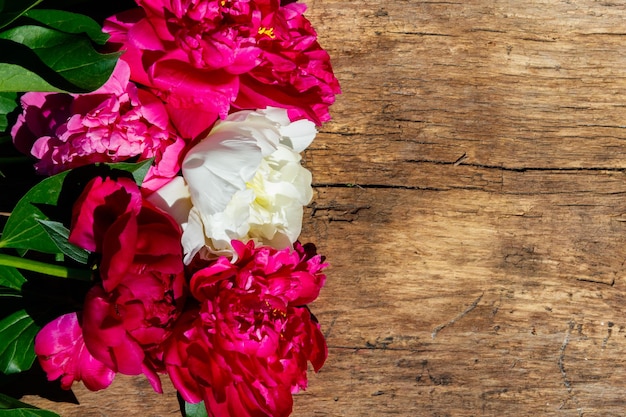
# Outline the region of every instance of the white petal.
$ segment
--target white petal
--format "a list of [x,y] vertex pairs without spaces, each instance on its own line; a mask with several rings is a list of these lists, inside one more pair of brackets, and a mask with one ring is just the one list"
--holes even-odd
[[238,129],[223,130],[201,142],[189,151],[183,162],[183,175],[189,186],[192,202],[202,213],[211,214],[223,211],[235,193],[246,188],[246,184],[254,175],[262,159],[261,151],[255,139]]
[[262,110],[256,111],[272,121],[280,125],[285,126],[291,122],[288,116],[288,111],[285,109],[274,107],[268,106],[267,108]]
[[313,141],[317,133],[314,123],[306,119],[302,119],[280,128],[281,138],[281,144],[289,147],[298,153],[304,151]]
[[178,176],[148,196],[147,200],[173,217],[176,222],[182,227],[187,221],[192,205],[189,190],[183,178]]
[[183,260],[185,265],[188,265],[196,254],[205,246],[205,234],[201,218],[199,212],[194,208],[189,212],[188,222],[183,232],[181,241],[183,248],[184,258]]

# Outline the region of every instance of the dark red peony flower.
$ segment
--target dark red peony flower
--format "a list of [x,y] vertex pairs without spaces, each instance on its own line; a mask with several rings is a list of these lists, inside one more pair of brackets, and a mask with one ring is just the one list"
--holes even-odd
[[120,178],[116,180],[107,179],[100,177],[94,177],[87,185],[73,206],[72,213],[72,223],[68,241],[92,252],[102,253],[105,240],[112,229],[126,231],[128,223],[139,214],[142,206],[142,196],[135,182],[128,178]]
[[102,280],[89,291],[85,300],[81,326],[85,345],[93,357],[115,372],[131,375],[146,374],[156,391],[161,391],[160,381],[157,374],[164,371],[162,345],[172,331],[174,324],[182,309],[186,293],[180,229],[173,219],[146,201],[142,200],[139,188],[132,180],[125,178],[115,179],[97,177],[91,180],[75,204],[69,241],[101,255],[99,270]]
[[325,266],[319,256],[297,244],[294,249],[277,250],[269,247],[255,248],[253,241],[245,245],[238,241],[232,241],[238,260],[234,263],[223,257],[196,272],[191,279],[191,293],[198,303],[197,307],[186,312],[179,320],[165,350],[165,360],[167,371],[174,385],[186,401],[195,403],[204,400],[209,416],[267,416],[278,417],[290,415],[292,408],[292,394],[307,386],[306,365],[311,362],[315,371],[319,371],[327,356],[326,344],[318,324],[304,304],[316,298],[326,278],[321,271]]

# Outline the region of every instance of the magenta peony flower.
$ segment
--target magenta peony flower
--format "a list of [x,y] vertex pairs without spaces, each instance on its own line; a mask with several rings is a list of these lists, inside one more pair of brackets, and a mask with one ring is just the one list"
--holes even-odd
[[182,261],[181,230],[172,218],[142,199],[139,188],[132,180],[125,178],[113,179],[97,177],[90,181],[74,206],[69,241],[101,255],[99,269],[102,282],[91,289],[85,300],[82,324],[83,336],[88,350],[98,360],[114,371],[129,375],[145,374],[157,392],[162,392],[158,373],[165,370],[162,360],[162,344],[171,333],[174,323],[182,309],[186,292],[184,269]]
[[302,15],[306,6],[298,4],[281,5],[278,0],[166,0],[137,0],[141,8],[117,14],[105,21],[104,30],[111,35],[110,41],[126,51],[121,57],[130,64],[133,80],[146,86],[165,101],[173,123],[185,137],[194,138],[210,127],[218,117],[223,118],[231,111],[231,106],[238,109],[261,109],[271,106],[287,108],[294,118],[307,117],[318,124],[328,119],[328,107],[340,91],[338,83],[332,72],[328,55],[316,42],[316,34],[307,20]]
[[278,417],[290,415],[292,409],[292,394],[307,386],[307,363],[311,362],[315,371],[320,369],[327,357],[327,348],[318,324],[304,304],[316,298],[326,278],[321,271],[325,266],[319,256],[297,244],[294,249],[277,250],[269,247],[255,248],[252,241],[246,245],[234,240],[232,244],[238,256],[234,264],[223,257],[196,272],[192,277],[190,285],[192,294],[198,303],[197,307],[188,311],[179,320],[172,336],[166,344],[165,357],[166,369],[174,385],[186,401],[195,403],[204,400],[209,416],[267,416]]
[[137,156],[141,160],[155,158],[155,164],[149,171],[144,184],[145,188],[154,190],[176,175],[180,168],[179,157],[185,145],[184,141],[175,133],[169,122],[168,114],[162,102],[150,92],[136,88],[135,84],[129,82],[130,67],[120,59],[111,77],[104,86],[92,93],[73,95],[61,93],[48,93],[30,92],[23,95],[21,101],[23,110],[11,132],[15,145],[20,151],[31,154],[39,160],[35,165],[37,172],[50,175],[69,169],[98,162],[120,162]]
[[109,386],[113,380],[115,375],[114,371],[93,357],[84,344],[82,331],[77,313],[70,313],[59,317],[46,325],[39,331],[35,339],[35,352],[43,369],[47,374],[48,380],[52,381],[60,378],[61,388],[69,390],[74,381],[82,381],[88,389],[94,391],[103,389]]
[[270,106],[288,109],[291,121],[306,118],[320,125],[330,119],[329,106],[334,103],[336,94],[340,94],[340,87],[331,67],[329,54],[317,43],[317,35],[311,24],[304,16],[306,5],[293,3],[285,5],[264,16],[258,31],[260,35],[258,45],[262,50],[261,63],[249,72],[241,75],[239,95],[232,106],[238,109],[263,108]]

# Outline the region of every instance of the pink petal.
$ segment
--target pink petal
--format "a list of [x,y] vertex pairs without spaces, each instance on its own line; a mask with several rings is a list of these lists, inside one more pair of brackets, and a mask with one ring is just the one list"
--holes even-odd
[[110,385],[115,375],[114,371],[93,357],[87,349],[84,343],[82,331],[76,313],[69,313],[55,319],[42,328],[35,338],[35,351],[42,367],[47,374],[50,381],[61,377],[62,388],[70,389],[73,382],[82,380],[86,387],[93,391],[104,389]]

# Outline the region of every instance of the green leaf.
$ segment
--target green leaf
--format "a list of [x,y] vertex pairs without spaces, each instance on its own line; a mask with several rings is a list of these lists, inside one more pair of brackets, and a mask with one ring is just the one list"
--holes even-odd
[[208,417],[207,410],[206,410],[204,402],[193,404],[194,403],[189,403],[185,401],[184,416],[187,417]]
[[22,284],[26,282],[26,280],[23,276],[16,268],[10,267],[0,265],[0,286],[9,288],[17,290],[21,289]]
[[153,158],[137,163],[117,163],[105,164],[112,168],[121,170],[132,174],[134,181],[140,186],[153,162]]
[[0,320],[0,372],[7,374],[18,373],[29,369],[32,365],[36,356],[34,350],[34,339],[40,328],[25,310],[20,310]]
[[83,264],[87,264],[89,255],[89,251],[81,248],[68,242],[69,235],[70,231],[61,222],[39,219],[39,223],[41,224],[48,235],[55,243],[58,249],[64,254],[78,262]]
[[[52,78],[57,78],[53,81],[49,82],[44,78],[40,76],[35,72],[27,70],[24,66],[0,62],[0,92],[33,91],[61,92],[66,90],[62,88],[53,87],[52,83],[64,87],[68,90],[77,87],[68,83],[60,77],[55,75],[51,75]],[[7,50],[12,48],[7,48],[4,42],[0,39],[0,49]],[[26,48],[27,54],[31,52]]]
[[85,36],[64,33],[57,30],[35,25],[26,25],[13,28],[0,33],[0,48],[3,52],[0,59],[3,64],[0,68],[0,91],[60,91],[83,92],[94,91],[108,80],[118,60],[120,53],[100,54],[94,49],[89,39]]
[[0,4],[2,6],[0,9],[0,29],[5,27],[14,21],[26,12],[31,8],[38,4],[44,0],[23,0],[17,1],[13,0],[8,2],[7,6],[3,0]]
[[56,205],[65,178],[69,171],[66,171],[43,180],[28,191],[17,203],[5,225],[0,243],[0,247],[4,247],[20,249],[30,249],[45,253],[55,254],[60,252],[56,244],[41,225],[40,220],[50,220],[38,207],[42,205]]
[[3,394],[0,392],[0,417],[60,417],[59,415],[50,411],[40,409]]
[[85,33],[93,41],[101,45],[105,44],[109,37],[109,35],[103,32],[99,24],[94,20],[87,16],[60,10],[53,10],[33,9],[25,13],[26,16],[49,27],[68,33],[77,34]]
[[21,299],[24,297],[23,296],[20,290],[15,289],[2,286],[0,286],[0,299],[4,299],[5,301],[8,299]]
[[7,115],[13,111],[18,106],[17,99],[17,94],[13,92],[0,92],[0,132],[4,132],[9,127],[8,122]]
[[12,409],[4,410],[0,409],[0,417],[60,417],[59,415],[50,411],[41,409],[21,408],[23,409]]

